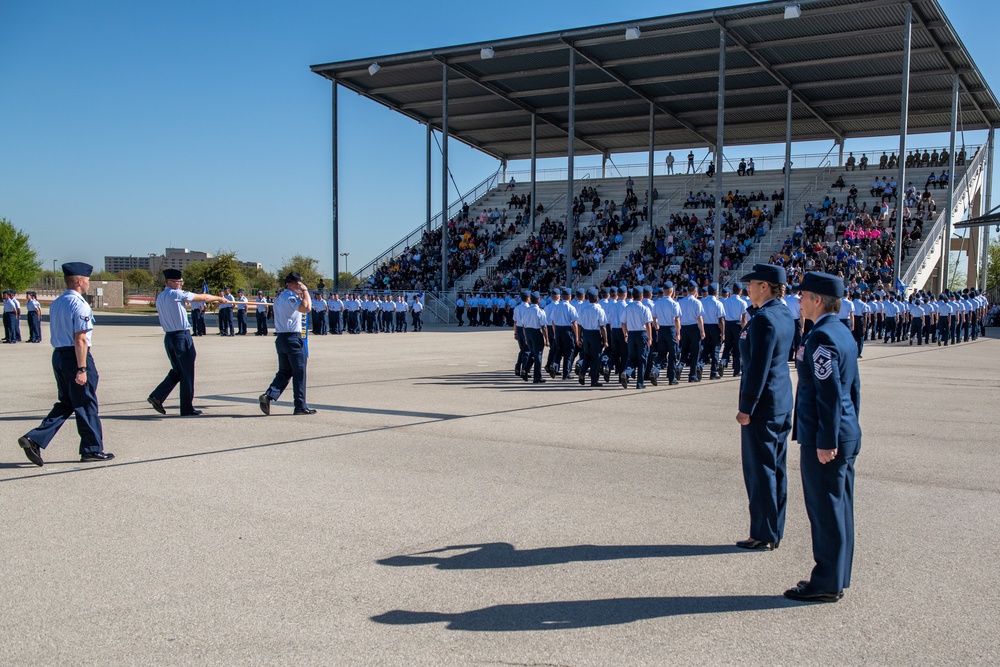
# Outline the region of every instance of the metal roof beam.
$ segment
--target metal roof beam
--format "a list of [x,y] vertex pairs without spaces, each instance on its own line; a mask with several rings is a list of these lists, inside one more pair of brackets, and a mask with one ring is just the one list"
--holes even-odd
[[[453,64],[441,57],[435,57],[438,61],[442,63],[450,70],[468,79],[494,95],[527,112],[535,115],[539,121],[554,127],[567,131],[559,122],[543,114],[539,114],[528,104],[511,97],[510,93],[488,82],[480,81],[476,75],[460,65]],[[575,132],[574,141],[579,141],[585,145],[603,154],[606,149]]]
[[[959,68],[955,67],[944,51],[942,45],[933,32],[933,29],[943,29],[948,26],[944,21],[929,22],[924,18],[919,10],[918,6],[914,3],[912,16],[918,25],[922,26],[933,44],[940,53],[943,59],[949,68],[958,78],[960,86],[965,93],[971,94],[961,77],[962,72]],[[985,123],[989,126],[990,122],[986,114],[972,95],[972,102],[976,109]]]
[[[860,54],[830,58],[798,61],[772,65],[777,72],[791,69],[821,65],[834,65],[893,58],[902,60],[903,54],[902,50],[869,54]],[[911,49],[911,56],[939,53],[937,48],[930,47]]]
[[738,35],[728,26],[724,20],[716,19],[716,23],[721,27],[727,37],[735,42],[776,81],[786,87],[787,90],[792,91],[792,98],[819,120],[833,133],[835,138],[841,142],[844,140],[843,131],[837,128],[822,114],[811,106],[808,101],[794,90],[792,84],[771,66],[748,42]]
[[[441,109],[441,99],[434,99],[423,101],[409,103],[397,106],[404,112],[424,108]],[[449,105],[456,104],[477,104],[482,102],[495,101],[497,96],[491,95],[480,95],[458,98],[449,98]],[[448,116],[451,117],[450,111]]]
[[596,58],[584,50],[579,48],[567,40],[567,45],[580,56],[625,88],[640,98],[653,105],[654,109],[661,114],[681,125],[706,142],[712,142],[712,138],[700,132],[691,124],[677,118],[673,111],[658,103],[650,96],[637,88],[628,80],[614,71],[606,67]]

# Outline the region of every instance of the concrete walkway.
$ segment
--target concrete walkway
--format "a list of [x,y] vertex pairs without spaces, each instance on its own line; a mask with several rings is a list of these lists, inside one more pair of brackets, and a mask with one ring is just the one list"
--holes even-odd
[[309,401],[317,416],[291,417],[290,390],[265,419],[256,403],[277,368],[272,338],[198,338],[198,418],[178,418],[176,393],[162,418],[144,400],[168,369],[160,333],[149,325],[99,318],[94,338],[107,449],[117,456],[111,465],[79,464],[74,424],[69,422],[45,453],[44,469],[28,464],[15,440],[39,421],[55,399],[47,345],[0,346],[0,557],[6,568],[0,590],[0,665],[390,665],[997,664],[1000,660],[1000,462],[1000,340],[990,339],[949,348],[870,344],[861,363],[864,442],[858,464],[855,581],[843,601],[834,605],[802,605],[783,600],[781,592],[809,574],[811,554],[795,445],[789,449],[790,495],[786,538],[773,553],[740,552],[731,543],[748,535],[736,411],[737,380],[624,391],[617,385],[591,390],[572,383],[524,384],[512,374],[513,332],[490,329],[310,338]]

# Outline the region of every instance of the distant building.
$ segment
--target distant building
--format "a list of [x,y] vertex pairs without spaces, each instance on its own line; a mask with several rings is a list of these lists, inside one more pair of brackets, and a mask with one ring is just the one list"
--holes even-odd
[[[167,268],[183,270],[190,264],[197,261],[209,261],[215,256],[210,253],[189,250],[185,248],[166,248],[164,254],[160,255],[151,254],[143,256],[105,256],[105,271],[115,273],[137,269],[144,269],[156,274]],[[239,261],[239,266],[249,268],[262,269],[262,265],[258,262]]]

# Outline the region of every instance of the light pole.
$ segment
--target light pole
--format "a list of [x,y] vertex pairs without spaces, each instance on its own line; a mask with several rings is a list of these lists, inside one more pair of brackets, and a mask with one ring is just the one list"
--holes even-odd
[[[340,256],[344,257],[345,264],[344,269],[345,274],[348,273],[348,257],[350,253],[346,252],[340,254]],[[339,277],[339,273],[335,278],[335,282],[339,290],[339,284],[340,282]]]

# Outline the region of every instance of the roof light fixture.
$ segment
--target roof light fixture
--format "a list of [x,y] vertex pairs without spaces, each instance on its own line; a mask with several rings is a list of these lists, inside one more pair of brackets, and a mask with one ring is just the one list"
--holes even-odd
[[639,39],[641,35],[641,31],[639,27],[627,27],[625,33],[625,40],[635,40]]
[[785,6],[784,19],[798,19],[801,15],[801,10],[800,5],[794,4]]
[[492,59],[494,56],[494,49],[490,47],[482,47],[480,54],[482,60]]
[[368,71],[370,76],[374,76],[381,68],[377,62],[374,62],[369,66]]

